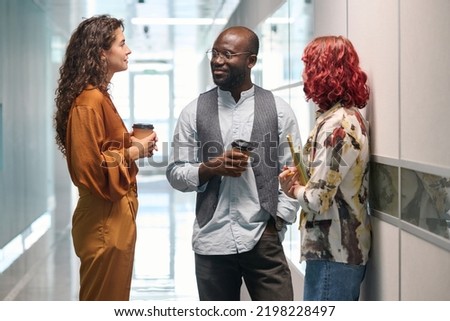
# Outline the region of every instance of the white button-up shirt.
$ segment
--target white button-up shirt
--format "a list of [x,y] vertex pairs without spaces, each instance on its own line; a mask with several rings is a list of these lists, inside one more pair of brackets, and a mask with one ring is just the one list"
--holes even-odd
[[[213,217],[204,227],[200,228],[195,220],[193,235],[193,250],[197,253],[203,255],[222,255],[240,253],[249,251],[257,244],[271,215],[260,207],[254,174],[250,164],[249,168],[239,177],[223,177],[220,187],[218,204]],[[167,170],[167,177],[171,185],[178,190],[185,192],[195,191],[200,192],[204,191],[207,185],[199,186],[199,148],[196,125],[197,98],[183,109],[180,115],[175,129],[173,145]],[[230,148],[231,142],[236,139],[250,140],[253,126],[254,112],[254,86],[250,90],[243,92],[237,104],[229,91],[218,90],[218,103],[220,128],[225,150]],[[285,135],[292,135],[297,146],[301,146],[300,135],[296,118],[291,108],[284,100],[275,96],[276,106],[278,117],[278,131],[280,144],[282,148],[278,161],[281,166],[292,163],[290,152]],[[297,200],[289,198],[280,189],[277,215],[290,224],[295,222],[299,206]]]

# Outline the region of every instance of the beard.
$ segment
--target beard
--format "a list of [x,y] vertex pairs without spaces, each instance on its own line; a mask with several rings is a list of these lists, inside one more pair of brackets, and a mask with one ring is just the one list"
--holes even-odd
[[213,80],[216,85],[221,89],[227,91],[231,90],[232,89],[240,87],[244,82],[245,78],[245,72],[246,72],[245,68],[229,68],[228,73],[226,73],[222,75],[216,75],[212,73]]

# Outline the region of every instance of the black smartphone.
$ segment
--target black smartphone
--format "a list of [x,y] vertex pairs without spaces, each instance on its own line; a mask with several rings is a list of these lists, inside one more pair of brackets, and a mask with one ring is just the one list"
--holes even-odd
[[255,149],[258,145],[258,143],[256,142],[251,142],[240,139],[236,139],[238,140],[234,140],[231,144],[232,148],[238,149],[239,150],[243,152],[249,152]]

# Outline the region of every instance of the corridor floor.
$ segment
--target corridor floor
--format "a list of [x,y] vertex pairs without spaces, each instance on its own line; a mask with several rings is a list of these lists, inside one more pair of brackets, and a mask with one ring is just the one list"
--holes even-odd
[[[137,220],[138,232],[131,295],[130,300],[175,300],[179,301],[198,300],[194,272],[194,256],[191,246],[191,240],[195,195],[191,193],[185,194],[173,190],[162,175],[139,175],[139,210]],[[9,284],[12,290],[2,300],[27,301],[73,301],[78,300],[78,259],[73,250],[69,226],[57,235],[52,235],[51,230],[37,242],[28,257],[19,259],[2,277],[4,283],[8,279],[16,284]],[[19,272],[23,275],[20,279],[14,278]],[[26,269],[25,273],[19,269]]]

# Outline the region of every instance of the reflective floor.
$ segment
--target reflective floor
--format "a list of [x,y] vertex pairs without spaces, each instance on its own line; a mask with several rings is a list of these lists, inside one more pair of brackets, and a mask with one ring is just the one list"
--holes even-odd
[[[139,208],[137,219],[137,239],[134,269],[130,300],[198,301],[194,268],[194,253],[191,247],[192,226],[195,215],[195,193],[182,193],[173,189],[167,182],[165,175],[145,172],[145,168],[138,177]],[[51,219],[51,227],[30,248],[5,270],[0,270],[0,301],[78,301],[79,275],[79,263],[73,249],[71,234],[71,227],[66,225],[71,216],[70,205],[76,204],[77,196],[67,195],[72,192],[61,192],[61,188],[56,186],[56,210]],[[295,229],[283,242],[287,257],[297,260],[298,252],[298,233]],[[301,284],[299,266],[294,266],[290,260],[294,284]],[[299,286],[294,289],[295,299],[300,297]],[[248,297],[244,288],[243,299]]]
[[[195,195],[191,193],[184,194],[173,190],[162,175],[139,175],[139,200],[140,204],[137,221],[138,229],[134,271],[131,294],[131,300],[198,300],[195,280],[193,254],[191,247],[191,236],[193,219]],[[61,231],[53,233],[49,231],[22,257],[1,274],[1,287],[8,290],[1,299],[6,300],[32,301],[49,300],[78,300],[78,259],[74,254],[69,226]],[[21,269],[26,271],[18,274]],[[21,273],[20,279],[16,276]]]
[[136,248],[134,274],[132,283],[131,300],[198,300],[195,278],[194,265],[194,254],[191,247],[192,226],[194,219],[195,193],[182,193],[175,191],[168,185],[165,176],[140,176],[139,181],[140,188],[139,193],[138,237]]

